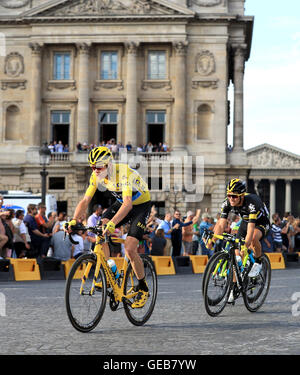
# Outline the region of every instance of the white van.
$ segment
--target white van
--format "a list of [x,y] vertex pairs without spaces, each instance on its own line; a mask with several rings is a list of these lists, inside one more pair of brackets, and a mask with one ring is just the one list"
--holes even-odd
[[[10,190],[12,191],[0,191],[0,193],[3,197],[3,204],[2,208],[10,208],[16,210],[23,210],[26,216],[27,210],[27,206],[30,204],[34,204],[38,205],[41,201],[41,194],[33,194],[32,192],[16,191]],[[46,215],[53,211],[57,211],[57,203],[56,199],[54,195],[46,194],[45,200],[46,210]]]

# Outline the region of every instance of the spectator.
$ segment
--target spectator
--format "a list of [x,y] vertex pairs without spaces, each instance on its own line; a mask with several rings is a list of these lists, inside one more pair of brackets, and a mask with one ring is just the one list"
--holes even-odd
[[50,233],[52,232],[52,228],[54,224],[55,220],[55,216],[51,216],[48,221],[46,214],[46,208],[45,204],[41,203],[39,203],[38,206],[38,212],[35,216],[35,220],[36,220],[38,226],[38,230],[43,233]]
[[47,254],[49,246],[49,238],[48,234],[39,231],[37,223],[35,219],[37,212],[37,206],[34,204],[29,204],[27,208],[27,213],[24,218],[24,222],[27,227],[28,231],[31,241],[31,251],[32,249],[31,257],[40,256],[44,258]]
[[287,235],[288,235],[288,239],[289,243],[288,252],[292,253],[293,251],[294,253],[295,243],[295,236],[296,232],[294,226],[295,218],[291,215],[290,214],[287,218],[287,222],[289,223],[289,227]]
[[160,256],[164,255],[164,250],[167,243],[166,239],[164,237],[164,230],[162,229],[158,229],[154,232],[154,236],[150,238],[150,254],[154,256]]
[[193,235],[193,224],[195,224],[198,220],[199,216],[195,216],[193,212],[192,211],[188,211],[185,223],[192,221],[192,224],[183,227],[182,234],[182,241],[184,249],[184,251],[183,255],[186,256],[191,255],[193,251],[193,241],[192,243]]
[[78,142],[76,146],[78,152],[81,152],[82,150],[82,146],[80,142]]
[[9,213],[6,211],[1,211],[1,210],[3,203],[3,198],[0,194],[0,259],[1,259],[6,256],[6,251],[5,246],[8,241],[8,237],[7,237],[3,221]]
[[168,212],[167,212],[163,221],[159,224],[158,229],[163,229],[164,233],[164,236],[167,242],[165,247],[164,250],[164,255],[166,256],[170,256],[171,254],[172,241],[171,240],[171,233],[173,229],[172,230],[171,221],[172,217],[170,213]]
[[212,255],[213,251],[206,248],[205,244],[202,238],[202,236],[204,232],[205,229],[210,230],[214,229],[213,228],[213,226],[209,221],[209,216],[207,212],[205,212],[202,216],[202,221],[200,224],[200,243],[201,251],[202,255],[208,255],[209,257]]
[[192,227],[193,231],[192,242],[192,255],[196,255],[198,253],[199,243],[199,238],[200,234],[198,226],[198,223],[193,223]]
[[53,234],[59,231],[63,231],[63,227],[66,222],[67,218],[67,216],[66,212],[62,212],[64,211],[60,212],[59,213],[56,222],[54,224],[52,231]]
[[132,151],[132,147],[131,142],[128,142],[126,146],[126,148],[128,152]]
[[55,232],[52,237],[50,245],[51,244],[53,251],[53,257],[62,261],[66,261],[70,259],[72,254],[72,244],[70,241],[68,236],[65,237],[64,232],[65,231],[60,231]]
[[4,246],[4,257],[8,257],[10,258],[14,249],[13,236],[14,238],[14,226],[12,222],[12,218],[13,219],[15,215],[15,211],[12,209],[7,209],[7,214],[2,220],[5,229],[5,233],[8,238],[8,240]]
[[235,214],[234,214],[232,218],[232,221],[230,227],[231,233],[233,229],[235,227],[236,227],[237,224],[240,220],[240,216]]
[[69,146],[67,143],[65,146],[64,144],[63,151],[63,152],[68,153],[69,151]]
[[60,140],[57,145],[56,148],[56,152],[62,153],[64,149],[64,147],[61,140]]
[[282,223],[280,218],[278,215],[274,214],[273,217],[272,216],[274,222],[272,224],[271,228],[273,237],[274,249],[275,252],[281,252],[283,249],[282,233],[287,233],[289,224],[288,222],[284,228],[282,228]]
[[187,226],[193,224],[193,221],[188,222],[184,223],[181,220],[181,215],[180,211],[176,210],[174,213],[172,223],[172,228],[173,230],[171,234],[171,240],[173,249],[172,254],[173,257],[178,256],[181,254],[182,242],[182,228]]
[[52,233],[57,220],[57,212],[55,211],[51,211],[53,212],[49,212],[47,218],[49,223],[50,222],[53,224],[47,229],[47,233]]
[[150,142],[148,142],[146,149],[147,152],[152,153],[153,147],[152,143]]
[[[101,220],[102,210],[102,206],[99,204],[95,204],[93,207],[93,211],[92,215],[90,215],[87,221],[87,226],[88,226],[92,227],[97,225],[97,223]],[[95,244],[96,240],[96,236],[94,233],[90,232],[87,233],[87,238],[91,243],[91,248],[93,251]]]
[[84,243],[82,235],[82,231],[77,232],[79,233],[74,233],[72,236],[73,240],[76,242],[78,242],[78,244],[72,246],[72,257],[74,257],[76,259],[81,255],[84,253]]
[[268,231],[265,237],[261,240],[262,252],[265,253],[273,252],[274,246],[273,239],[272,230],[268,230]]
[[24,217],[24,213],[23,210],[17,210],[15,216],[15,218],[11,220],[13,224],[15,229],[14,232],[14,249],[16,253],[17,258],[22,258],[26,256],[26,252],[31,249],[30,248],[30,239],[26,226],[23,221]]

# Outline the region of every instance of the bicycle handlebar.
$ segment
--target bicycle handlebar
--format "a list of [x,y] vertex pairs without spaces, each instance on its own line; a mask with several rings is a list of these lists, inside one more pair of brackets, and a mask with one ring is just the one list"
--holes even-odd
[[224,233],[221,235],[216,234],[212,231],[208,229],[204,229],[204,234],[203,232],[202,238],[206,240],[211,239],[214,237],[218,239],[228,241],[232,243],[239,243],[243,244],[245,241],[244,239],[240,238],[236,238],[236,235],[231,234],[227,233]]
[[[72,232],[66,233],[68,232],[65,232],[64,240],[66,236],[67,233],[69,235],[70,242],[75,245],[79,244],[79,242],[74,240],[73,238],[74,232],[82,231],[84,232],[88,231],[93,233],[97,235],[98,236],[103,236],[103,232],[104,230],[103,226],[101,222],[100,222],[95,226],[85,226],[81,224],[78,224],[74,226],[71,226],[70,228]],[[108,242],[112,240],[111,239],[108,233],[105,233],[104,236],[104,242]]]

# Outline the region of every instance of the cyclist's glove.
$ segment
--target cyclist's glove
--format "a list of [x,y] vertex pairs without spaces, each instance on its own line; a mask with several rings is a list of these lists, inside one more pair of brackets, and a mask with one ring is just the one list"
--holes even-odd
[[70,221],[65,223],[64,226],[64,230],[66,230],[66,231],[73,226],[76,226],[77,223],[75,219],[73,219]]
[[115,231],[115,224],[111,221],[110,221],[106,224],[105,229],[106,230],[110,233],[114,233]]

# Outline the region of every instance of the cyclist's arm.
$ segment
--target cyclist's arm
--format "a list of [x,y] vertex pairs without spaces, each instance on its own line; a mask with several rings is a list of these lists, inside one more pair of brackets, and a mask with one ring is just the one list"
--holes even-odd
[[225,218],[220,218],[217,222],[214,229],[214,234],[219,235],[223,234],[224,231],[226,227],[227,223],[227,219]]
[[90,195],[85,195],[81,201],[78,204],[75,210],[75,212],[73,216],[73,219],[77,221],[85,214],[88,208],[89,203],[91,202],[92,198]]
[[123,196],[123,202],[120,208],[115,215],[111,220],[115,225],[116,225],[124,219],[131,210],[133,205],[132,204],[132,197],[130,196]]

